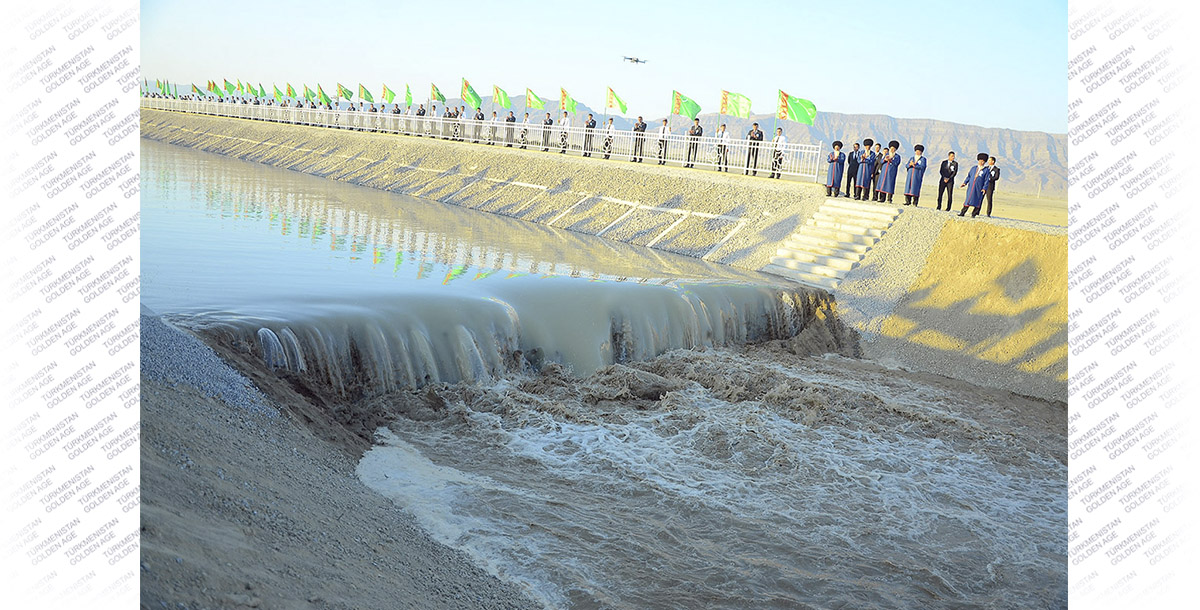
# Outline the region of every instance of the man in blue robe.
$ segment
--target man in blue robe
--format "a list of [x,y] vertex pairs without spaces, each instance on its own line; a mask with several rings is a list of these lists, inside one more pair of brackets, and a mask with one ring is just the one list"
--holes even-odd
[[863,152],[859,155],[858,173],[856,177],[855,194],[853,199],[866,201],[869,196],[869,191],[864,192],[864,186],[869,184],[875,168],[876,156],[871,150],[871,146],[875,143],[872,139],[868,138],[863,141]]
[[894,194],[896,180],[900,163],[900,157],[897,153],[899,146],[899,141],[893,140],[889,142],[889,148],[885,153],[881,163],[879,179],[875,187],[875,200],[881,202],[891,202]]
[[966,214],[968,207],[972,208],[972,217],[976,217],[984,200],[987,188],[990,183],[990,172],[984,167],[990,155],[981,152],[977,156],[977,166],[971,168],[966,179],[960,188],[967,188],[966,200],[959,214],[960,218]]
[[845,167],[845,154],[841,152],[842,142],[838,141],[833,141],[833,150],[828,156],[828,166],[826,182],[827,196],[832,196],[836,198],[840,195],[841,184]]
[[918,206],[923,177],[927,164],[926,160],[923,156],[924,145],[918,144],[914,146],[915,155],[911,157],[906,165],[907,171],[905,193],[905,205]]

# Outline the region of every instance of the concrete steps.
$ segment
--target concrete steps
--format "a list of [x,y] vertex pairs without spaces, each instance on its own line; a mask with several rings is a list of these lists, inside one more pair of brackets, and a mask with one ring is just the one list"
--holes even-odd
[[762,271],[786,277],[795,281],[832,290],[837,288],[843,278],[860,263],[872,246],[879,241],[903,210],[899,207],[872,202],[856,201],[844,198],[828,198],[797,233],[792,234],[776,252],[776,256]]

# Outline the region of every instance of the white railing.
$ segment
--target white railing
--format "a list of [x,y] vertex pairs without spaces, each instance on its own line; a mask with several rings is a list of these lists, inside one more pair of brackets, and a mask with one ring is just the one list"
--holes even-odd
[[541,120],[531,116],[530,123],[450,118],[381,112],[335,110],[147,97],[140,100],[143,108],[333,128],[390,133],[455,140],[576,154],[588,152],[595,158],[603,158],[607,153],[611,158],[630,160],[636,156],[646,163],[692,164],[711,168],[726,167],[731,172],[756,171],[768,176],[771,172],[813,180],[818,180],[824,158],[820,145],[789,143],[777,145],[768,139],[760,143],[741,138],[724,141],[708,136],[695,138],[682,134],[668,134],[665,139],[657,132],[659,126],[650,124],[644,133],[616,129],[610,136],[601,126],[591,130],[576,126],[542,125]]

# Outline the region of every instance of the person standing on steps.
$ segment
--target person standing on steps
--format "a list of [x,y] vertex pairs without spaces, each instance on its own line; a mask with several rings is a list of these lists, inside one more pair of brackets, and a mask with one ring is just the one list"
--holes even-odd
[[758,158],[761,145],[764,135],[760,129],[758,123],[753,123],[752,127],[747,134],[747,139],[749,142],[744,175],[749,175],[752,170],[754,175],[757,175]]
[[992,217],[992,209],[993,197],[995,189],[995,185],[999,178],[1000,170],[996,165],[996,158],[992,156],[988,159],[987,168],[990,174],[988,187],[986,193],[986,216]]
[[898,171],[900,164],[900,158],[898,154],[899,142],[892,139],[880,165],[879,177],[876,187],[876,201],[891,203],[893,198]]
[[858,169],[859,161],[861,154],[859,143],[855,142],[853,145],[853,149],[847,156],[847,160],[846,171],[844,180],[845,184],[845,197],[851,197],[851,187],[855,182]]
[[966,200],[959,214],[960,217],[965,215],[969,207],[972,209],[972,218],[977,216],[984,199],[990,180],[990,172],[985,165],[989,157],[987,153],[980,152],[977,156],[977,166],[971,168],[967,177],[960,187],[967,189]]
[[703,134],[703,129],[697,117],[688,132],[688,136],[686,154],[686,161],[684,167],[690,168],[694,168],[694,161],[697,160],[699,139]]
[[772,150],[771,173],[769,178],[773,178],[780,179],[784,158],[784,153],[786,146],[787,140],[782,128],[776,128],[776,134],[773,138],[772,143]]
[[871,150],[871,146],[875,143],[871,138],[863,139],[863,151],[859,157],[858,171],[854,194],[854,199],[859,200],[866,201],[869,196],[869,187],[874,170],[876,159],[875,155]]
[[876,196],[876,191],[879,185],[879,177],[883,169],[884,153],[880,151],[881,143],[876,143],[874,148],[875,162],[871,178],[866,186],[865,195],[873,200]]
[[643,160],[644,150],[645,133],[647,126],[642,116],[639,116],[633,127],[634,137],[634,144],[631,162],[640,162]]
[[914,146],[914,156],[910,158],[906,166],[907,172],[905,190],[905,205],[910,205],[918,207],[921,188],[923,180],[923,175],[926,169],[926,160],[923,156],[924,145],[918,144]]
[[841,151],[842,145],[842,141],[833,141],[833,151],[829,153],[827,160],[828,164],[827,174],[825,182],[827,198],[831,196],[835,198],[841,194],[841,184],[845,167],[845,161],[846,155]]
[[956,160],[954,151],[950,151],[946,160],[943,160],[940,167],[940,178],[938,192],[938,210],[942,210],[942,197],[944,191],[947,195],[947,200],[946,211],[952,211],[953,190],[954,188],[953,183],[958,171],[959,166]]
[[659,137],[658,142],[658,165],[666,165],[667,149],[669,139],[670,131],[667,119],[663,119],[661,127],[658,130]]

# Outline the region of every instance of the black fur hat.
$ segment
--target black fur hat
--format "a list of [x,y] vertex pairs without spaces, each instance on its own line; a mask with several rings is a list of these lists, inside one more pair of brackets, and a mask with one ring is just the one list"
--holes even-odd
[[898,149],[900,146],[899,142],[895,140],[891,140],[888,144],[889,148],[894,148]]
[[977,160],[982,161],[987,161],[989,157],[990,156],[986,153],[981,152],[977,154]]
[[924,152],[924,146],[920,144],[918,144],[914,146],[914,151]]
[[841,141],[834,141],[832,145],[834,148],[838,148],[838,149],[842,148],[843,144]]

